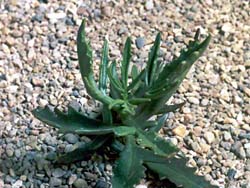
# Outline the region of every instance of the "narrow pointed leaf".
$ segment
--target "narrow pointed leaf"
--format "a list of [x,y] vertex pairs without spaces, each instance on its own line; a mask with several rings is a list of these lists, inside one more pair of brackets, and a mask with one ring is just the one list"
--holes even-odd
[[182,80],[195,61],[201,56],[206,49],[210,41],[211,37],[210,34],[203,42],[199,43],[198,41],[194,41],[196,45],[188,46],[187,45],[187,49],[183,50],[179,57],[175,59],[164,67],[163,70],[159,76],[158,81],[156,85],[152,86],[152,89],[156,88],[164,83],[166,83],[166,80],[171,81],[177,79]]
[[182,102],[182,103],[171,105],[165,105],[156,113],[159,114],[166,114],[167,113],[176,111],[178,109],[182,108],[185,103],[186,102]]
[[[157,113],[158,110],[162,108],[169,99],[176,91],[188,72],[193,64],[203,53],[207,47],[211,38],[210,34],[203,42],[199,43],[196,41],[198,44],[193,47],[191,47],[180,55],[179,57],[168,64],[166,64],[161,73],[155,82],[155,83],[148,91],[149,93],[154,90],[156,90],[160,87],[164,86],[164,88],[166,87],[170,87],[164,91],[159,91],[161,92],[157,95],[157,100],[153,100],[145,106],[144,111],[140,114],[136,114],[136,121],[141,121],[142,118],[148,118],[153,114]],[[168,86],[171,84],[173,84],[173,81],[175,84],[171,87]],[[154,97],[154,95],[151,96]],[[165,96],[164,94],[165,91]],[[145,96],[148,97],[150,96]]]
[[147,71],[146,82],[149,86],[150,85],[153,83],[157,65],[156,65],[159,52],[160,48],[160,45],[161,37],[160,33],[158,33],[155,40],[154,44],[150,51],[147,64]]
[[[99,88],[101,92],[105,95],[107,95],[107,85],[108,77],[107,73],[108,63],[108,43],[106,39],[104,42],[104,44],[102,53],[102,57],[99,70]],[[112,115],[111,110],[108,109],[108,105],[104,104],[103,107],[102,114],[103,122],[107,124],[112,124],[113,120],[112,119]]]
[[136,65],[134,65],[132,66],[131,75],[133,81],[138,75],[139,74],[138,69]]
[[145,132],[141,131],[137,131],[137,141],[139,145],[146,148],[150,148],[155,154],[162,156],[168,156],[178,151],[178,148],[171,143],[167,141],[163,138],[159,137],[156,133],[151,131]]
[[137,88],[137,85],[141,83],[142,79],[145,75],[146,72],[144,68],[140,73],[140,74],[137,75],[137,77],[135,77],[131,83],[130,83],[128,87],[128,91],[132,89]]
[[105,94],[106,94],[107,86],[107,76],[108,60],[108,44],[107,40],[105,40],[103,49],[101,62],[99,72],[99,89]]
[[[217,186],[213,186],[208,182],[204,179],[204,177],[196,175],[195,174],[196,169],[192,168],[186,166],[187,161],[188,160],[182,157],[176,158],[177,157],[173,157],[171,158],[165,159],[165,162],[159,162],[159,160],[155,160],[155,162],[149,162],[145,162],[146,166],[150,168],[153,171],[159,174],[160,178],[163,179],[168,178],[171,182],[175,183],[178,187],[181,186],[185,188],[218,188]],[[152,155],[151,160],[151,161],[155,158]]]
[[123,56],[121,69],[122,81],[124,88],[127,88],[128,76],[129,67],[131,56],[131,39],[128,37],[125,43],[124,51],[123,52]]
[[104,135],[108,134],[113,133],[118,136],[123,136],[131,134],[135,134],[136,130],[136,129],[132,127],[122,126],[115,126],[106,125],[102,123],[95,120],[89,118],[77,112],[72,108],[69,107],[68,113],[63,113],[58,110],[53,111],[48,107],[44,107],[46,108],[38,108],[33,111],[34,116],[40,120],[51,126],[59,129],[59,132],[64,133],[75,133],[85,135]]
[[141,178],[145,176],[144,170],[145,172],[145,168],[142,164],[142,161],[137,155],[136,145],[133,137],[132,136],[128,136],[127,144],[126,145],[124,150],[120,153],[120,157],[116,163],[116,166],[114,170],[114,175],[111,182],[112,182],[112,187],[117,188],[133,188],[135,184],[138,184]]
[[111,110],[109,109],[108,105],[103,104],[105,105],[103,105],[102,113],[103,123],[108,124],[112,124],[113,123],[113,119]]
[[110,82],[110,83],[113,87],[113,88],[117,90],[117,92],[119,92],[123,93],[124,91],[123,87],[118,77],[115,68],[116,70],[115,63],[116,62],[112,62],[112,64],[110,66],[108,70],[108,74]]
[[133,99],[129,99],[128,102],[134,105],[137,105],[143,103],[149,102],[152,100],[149,98],[131,98]]
[[78,31],[77,40],[77,50],[79,65],[82,78],[88,93],[89,94],[94,98],[104,103],[105,104],[109,104],[113,99],[107,96],[103,95],[103,93],[99,90],[95,81],[92,66],[93,62],[92,61],[92,50],[90,46],[90,43],[86,40],[85,31],[85,24],[84,19]]
[[158,118],[156,126],[155,126],[151,128],[150,127],[150,131],[157,132],[159,132],[162,127],[163,127],[165,122],[168,117],[168,114],[166,114],[162,115],[162,116]]

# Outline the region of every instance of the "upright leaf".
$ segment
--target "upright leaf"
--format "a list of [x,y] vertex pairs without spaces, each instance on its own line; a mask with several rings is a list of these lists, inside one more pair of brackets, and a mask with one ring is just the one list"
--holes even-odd
[[77,50],[79,65],[82,78],[88,93],[89,94],[95,99],[100,101],[107,105],[111,103],[113,99],[107,96],[103,95],[103,93],[99,90],[95,81],[92,66],[93,62],[92,61],[92,50],[90,46],[90,43],[86,40],[85,29],[85,24],[84,20],[83,20],[80,27],[78,31],[77,40]]
[[134,65],[132,66],[131,75],[133,81],[136,77],[137,77],[139,73],[138,74],[138,69],[136,65]]
[[126,41],[123,53],[123,56],[121,70],[122,82],[125,89],[125,91],[127,87],[128,77],[129,66],[131,57],[131,39],[128,37]]
[[116,166],[114,170],[114,175],[112,179],[112,187],[117,188],[133,188],[135,184],[138,184],[141,178],[142,178],[146,175],[144,173],[145,169],[146,168],[142,165],[142,161],[137,155],[136,145],[133,136],[128,136],[127,139],[127,143],[124,150],[120,153],[120,157],[116,163]]
[[149,55],[146,70],[147,68],[146,80],[146,84],[149,84],[147,85],[151,86],[154,80],[154,78],[156,71],[157,65],[156,65],[159,52],[160,48],[160,45],[161,37],[160,33],[158,33],[155,40],[154,44],[150,51]]
[[176,110],[181,108],[186,103],[184,102],[181,103],[172,105],[165,105],[160,109],[159,110],[157,113],[158,114],[166,114],[167,113],[176,111]]
[[151,131],[158,133],[162,127],[163,127],[165,122],[168,117],[168,114],[164,114],[157,119],[157,123],[156,126],[150,128],[150,132]]
[[128,87],[128,91],[132,89],[134,89],[138,88],[138,87],[141,83],[144,76],[145,76],[145,72],[146,72],[144,68],[132,81],[129,85]]
[[102,53],[102,57],[100,65],[99,74],[99,89],[105,94],[106,94],[107,86],[107,76],[108,60],[108,43],[106,39],[104,42],[104,44]]
[[118,77],[115,64],[115,62],[114,60],[108,69],[108,74],[110,81],[110,94],[112,98],[117,99],[121,99],[121,93],[123,92],[123,88],[121,83]]
[[[102,57],[99,70],[99,88],[101,92],[105,95],[107,95],[107,83],[108,77],[107,73],[108,63],[108,43],[106,39],[104,42],[104,44],[102,53]],[[111,110],[108,109],[108,105],[104,104],[103,106],[102,113],[103,122],[108,124],[112,124],[113,121],[112,116]]]
[[[176,91],[188,72],[193,64],[203,53],[207,47],[211,38],[210,34],[203,42],[199,43],[196,40],[197,45],[194,45],[186,50],[184,50],[180,56],[172,61],[171,63],[165,65],[165,66],[155,82],[155,84],[150,87],[147,92],[150,93],[161,88],[160,92],[156,99],[149,103],[144,107],[144,111],[140,112],[140,114],[136,114],[136,118],[135,116],[136,121],[140,121],[143,119],[148,118],[153,114],[157,113],[157,111],[161,109],[169,99]],[[152,98],[154,97],[154,94],[151,94]]]
[[116,88],[117,92],[123,93],[124,92],[124,88],[123,88],[122,84],[119,79],[116,71],[116,65],[115,61],[113,61],[108,69],[108,74],[110,82],[110,86],[111,84],[114,88],[115,90]]

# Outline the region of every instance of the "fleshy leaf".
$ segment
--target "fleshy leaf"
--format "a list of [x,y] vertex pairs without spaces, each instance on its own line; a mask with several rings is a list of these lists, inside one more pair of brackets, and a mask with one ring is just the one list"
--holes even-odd
[[85,27],[85,21],[83,20],[80,27],[78,31],[77,40],[77,50],[79,65],[82,78],[87,91],[93,98],[102,102],[107,105],[111,103],[113,99],[107,96],[103,95],[103,93],[99,90],[95,81],[92,66],[93,62],[92,61],[92,50],[90,46],[90,43],[86,40]]
[[131,83],[130,83],[128,87],[128,91],[132,89],[137,88],[137,86],[141,83],[142,79],[145,75],[146,72],[144,68],[137,76],[138,77],[135,77]]
[[124,150],[120,153],[120,158],[117,160],[115,169],[114,170],[114,175],[112,179],[112,187],[117,188],[133,188],[135,184],[138,184],[141,178],[142,178],[146,175],[144,174],[145,168],[142,164],[142,160],[138,157],[137,152],[135,141],[133,136],[128,136],[127,139],[127,143]]
[[159,174],[160,178],[163,179],[168,178],[171,182],[175,183],[178,187],[181,186],[185,188],[218,188],[217,186],[213,186],[208,182],[204,179],[204,177],[196,175],[195,174],[196,169],[192,168],[186,166],[187,160],[187,159],[182,157],[176,158],[177,157],[166,158],[163,163],[163,161],[159,163],[159,159],[156,160],[155,161],[153,155],[150,160],[153,161],[153,160],[156,162],[145,162],[146,166],[152,170],[153,171]]
[[121,83],[116,72],[116,63],[113,61],[108,69],[108,74],[110,82],[110,83],[117,91],[118,92],[124,93],[122,92],[124,92],[124,88],[123,88]]
[[157,120],[156,126],[150,128],[150,132],[151,131],[158,133],[161,128],[163,127],[165,122],[168,117],[168,114],[163,114],[165,115],[160,116]]
[[154,153],[161,156],[165,156],[165,157],[173,154],[177,152],[178,150],[178,148],[172,144],[173,143],[167,141],[163,138],[159,137],[155,132],[149,131],[145,132],[137,130],[137,140],[138,144],[142,147],[151,149]]
[[138,69],[136,65],[134,65],[132,66],[131,75],[133,81],[138,75],[139,74]]
[[160,49],[161,35],[162,34],[158,33],[154,42],[154,44],[153,46],[150,50],[150,51],[149,55],[146,70],[147,68],[146,80],[146,84],[151,86],[154,80],[154,78],[156,71],[155,73],[157,66],[158,65],[156,65],[159,52]]
[[[102,53],[102,57],[99,70],[99,88],[101,92],[105,95],[107,95],[107,85],[108,77],[107,73],[108,63],[108,43],[106,39],[104,42],[104,44]],[[103,122],[107,124],[111,124],[113,123],[112,114],[110,109],[108,109],[108,105],[104,104],[103,106],[102,113]]]
[[125,43],[124,51],[123,52],[123,56],[121,70],[122,81],[125,91],[127,87],[128,77],[129,66],[131,57],[131,39],[128,37]]
[[143,111],[135,115],[136,121],[141,121],[144,119],[148,119],[153,114],[157,113],[158,110],[162,108],[169,99],[176,91],[188,72],[191,67],[196,60],[201,56],[207,47],[211,38],[210,34],[204,41],[200,43],[197,41],[195,41],[195,45],[189,46],[187,50],[183,50],[180,56],[169,63],[165,65],[162,71],[155,82],[147,92],[149,94],[145,96],[150,97],[157,99],[149,103],[145,106]]
[[172,105],[165,105],[156,113],[159,114],[166,114],[167,113],[176,111],[176,110],[181,108],[186,103],[184,102],[181,103]]
[[72,108],[70,106],[67,114],[60,111],[58,109],[52,110],[48,107],[44,107],[46,108],[38,108],[33,111],[34,116],[40,120],[51,126],[59,129],[59,132],[64,133],[75,133],[85,135],[103,135],[113,133],[118,136],[123,136],[131,134],[135,134],[136,129],[134,127],[120,126],[110,125],[106,125],[102,123],[95,120],[89,118],[76,111]]
[[108,59],[108,44],[107,40],[105,40],[103,48],[102,57],[99,72],[99,89],[105,94],[106,94],[107,86],[107,75]]

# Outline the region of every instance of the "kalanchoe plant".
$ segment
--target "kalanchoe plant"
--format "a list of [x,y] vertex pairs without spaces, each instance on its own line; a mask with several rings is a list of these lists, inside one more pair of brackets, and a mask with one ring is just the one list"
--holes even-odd
[[[158,131],[163,127],[168,113],[176,110],[184,105],[184,103],[168,105],[166,103],[175,92],[185,77],[192,65],[203,53],[209,44],[210,35],[203,41],[199,43],[199,31],[196,32],[194,40],[189,42],[186,49],[182,50],[180,56],[169,63],[159,62],[157,58],[159,54],[161,38],[160,32],[156,37],[154,44],[150,51],[146,67],[139,71],[137,67],[133,66],[131,70],[129,69],[131,56],[131,39],[127,38],[124,49],[122,59],[120,65],[122,74],[118,74],[116,61],[110,62],[108,55],[108,44],[105,40],[103,49],[99,75],[99,83],[95,81],[93,69],[92,50],[89,43],[86,38],[84,21],[83,21],[78,32],[77,41],[77,45],[78,57],[81,75],[87,91],[89,95],[103,104],[101,118],[93,119],[87,117],[71,106],[68,107],[68,112],[64,113],[57,108],[52,109],[48,107],[35,109],[33,113],[37,118],[51,126],[58,128],[61,133],[75,133],[81,135],[91,136],[92,141],[81,146],[70,153],[58,157],[57,163],[69,163],[83,159],[85,155],[107,145],[116,152],[120,154],[113,171],[112,184],[112,188],[131,188],[138,184],[141,178],[145,177],[145,172],[146,168],[150,169],[158,174],[160,178],[167,178],[178,186],[182,186],[185,188],[210,188],[215,187],[206,182],[203,177],[194,175],[195,169],[186,166],[187,160],[179,151],[178,148],[158,135]],[[156,120],[152,121],[152,116],[156,117]]]

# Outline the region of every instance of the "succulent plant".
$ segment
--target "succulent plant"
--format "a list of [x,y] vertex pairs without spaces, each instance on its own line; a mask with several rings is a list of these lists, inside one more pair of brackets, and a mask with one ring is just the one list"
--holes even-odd
[[[161,179],[167,178],[177,185],[186,188],[208,188],[215,187],[206,182],[203,177],[194,175],[195,169],[186,166],[187,160],[177,147],[157,134],[164,125],[168,113],[177,110],[185,104],[183,103],[170,105],[166,104],[170,98],[176,91],[193,64],[203,53],[207,47],[211,37],[209,36],[203,41],[199,43],[199,29],[195,35],[194,40],[189,42],[186,49],[182,50],[179,56],[169,63],[159,62],[158,57],[160,48],[161,34],[157,34],[155,41],[149,53],[146,67],[140,70],[133,64],[130,72],[131,52],[131,38],[127,38],[120,63],[115,61],[110,62],[108,54],[108,43],[105,39],[101,60],[98,84],[95,79],[93,69],[92,49],[86,38],[85,29],[85,22],[83,21],[79,29],[77,39],[77,48],[80,71],[86,89],[89,95],[94,99],[102,103],[102,110],[99,118],[92,119],[84,115],[70,105],[66,114],[57,108],[52,108],[48,107],[42,108],[39,107],[33,111],[34,116],[49,125],[58,129],[60,133],[73,133],[90,136],[93,140],[68,153],[58,157],[57,163],[69,163],[83,159],[85,155],[95,151],[101,148],[108,147],[119,154],[119,159],[116,161],[112,179],[112,188],[131,188],[138,184],[141,178],[145,177],[145,170],[149,169],[157,173]],[[117,70],[117,63],[121,68],[121,74]],[[150,117],[156,117],[155,121]]]

